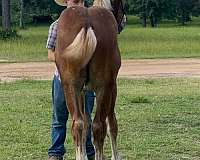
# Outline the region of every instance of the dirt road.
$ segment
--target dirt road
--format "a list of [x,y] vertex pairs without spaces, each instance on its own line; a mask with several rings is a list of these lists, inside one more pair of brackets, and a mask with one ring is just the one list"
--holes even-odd
[[[190,59],[187,58],[183,59],[162,59],[128,60],[123,60],[122,62],[122,66],[119,73],[119,77],[132,78],[146,78],[169,77],[200,77],[200,59]],[[0,63],[0,80],[1,82],[8,81],[12,81],[22,79],[50,80],[51,79],[55,69],[55,67],[54,63],[42,62],[29,62],[27,63]]]

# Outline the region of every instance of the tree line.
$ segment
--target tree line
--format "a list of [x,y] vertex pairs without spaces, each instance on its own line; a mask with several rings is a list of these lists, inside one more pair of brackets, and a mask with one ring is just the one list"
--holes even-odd
[[152,27],[156,27],[158,24],[162,19],[175,20],[183,25],[185,25],[186,22],[190,21],[192,16],[199,16],[200,14],[200,0],[126,0],[125,2],[124,0],[125,9],[128,14],[132,14],[138,16],[141,20],[143,26],[146,27],[148,18],[150,22]]
[[[145,28],[149,20],[152,27],[156,27],[162,19],[176,20],[184,26],[186,22],[190,21],[192,16],[200,16],[200,0],[123,0],[124,4],[125,10],[127,14],[131,14],[137,16],[141,19],[141,23]],[[49,23],[57,18],[63,9],[63,8],[55,4],[54,0],[0,0],[0,22],[3,28],[10,28],[10,23],[18,25],[22,28],[24,27],[24,24],[29,23],[34,24],[44,22],[49,22]],[[91,4],[93,0],[86,0],[87,3]]]

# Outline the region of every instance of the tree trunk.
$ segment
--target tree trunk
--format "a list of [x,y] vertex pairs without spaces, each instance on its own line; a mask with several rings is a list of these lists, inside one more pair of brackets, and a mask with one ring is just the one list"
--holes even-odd
[[147,26],[147,18],[146,13],[143,13],[142,18],[141,16],[142,22],[142,26],[145,27]]
[[181,17],[181,22],[184,27],[185,23],[185,11],[183,9]]
[[147,9],[147,4],[146,0],[144,0],[142,1],[143,13],[142,17],[143,21],[143,27],[147,27],[147,14],[148,16]]
[[10,31],[11,29],[11,22],[10,7],[10,0],[2,0],[2,26],[3,30]]
[[24,29],[25,25],[24,27],[24,0],[20,0],[20,28]]
[[151,27],[154,27],[154,20],[152,15],[149,17],[150,21]]
[[154,27],[152,28],[157,27],[157,20],[156,16],[152,14],[149,18],[150,18],[151,27]]

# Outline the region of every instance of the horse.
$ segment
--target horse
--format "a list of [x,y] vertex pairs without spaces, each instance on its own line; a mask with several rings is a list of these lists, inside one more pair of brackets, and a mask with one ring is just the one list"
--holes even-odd
[[[84,107],[85,89],[93,90],[96,94],[96,112],[92,123],[93,141],[95,148],[95,160],[103,160],[103,149],[104,141],[107,132],[111,140],[112,160],[119,160],[120,158],[117,148],[117,139],[118,127],[114,109],[117,95],[117,87],[116,80],[121,64],[121,60],[120,53],[117,41],[118,25],[116,19],[111,11],[113,9],[110,0],[95,0],[93,6],[89,8],[86,8],[82,6],[73,6],[66,9],[62,12],[59,18],[58,25],[57,38],[55,50],[55,57],[56,65],[60,74],[61,82],[63,87],[67,105],[72,119],[72,134],[76,150],[76,160],[87,160],[86,150],[85,146],[89,123],[87,114]],[[78,3],[83,3],[83,0],[74,0]]]

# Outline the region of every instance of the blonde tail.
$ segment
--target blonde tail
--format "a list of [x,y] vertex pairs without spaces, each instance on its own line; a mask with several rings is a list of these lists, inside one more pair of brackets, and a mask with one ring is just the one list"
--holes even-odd
[[75,61],[78,63],[79,63],[80,67],[82,68],[86,66],[91,58],[96,48],[97,42],[97,40],[93,30],[90,26],[87,30],[84,28],[82,28],[80,32],[77,35],[73,42],[66,48],[64,52],[68,59]]

